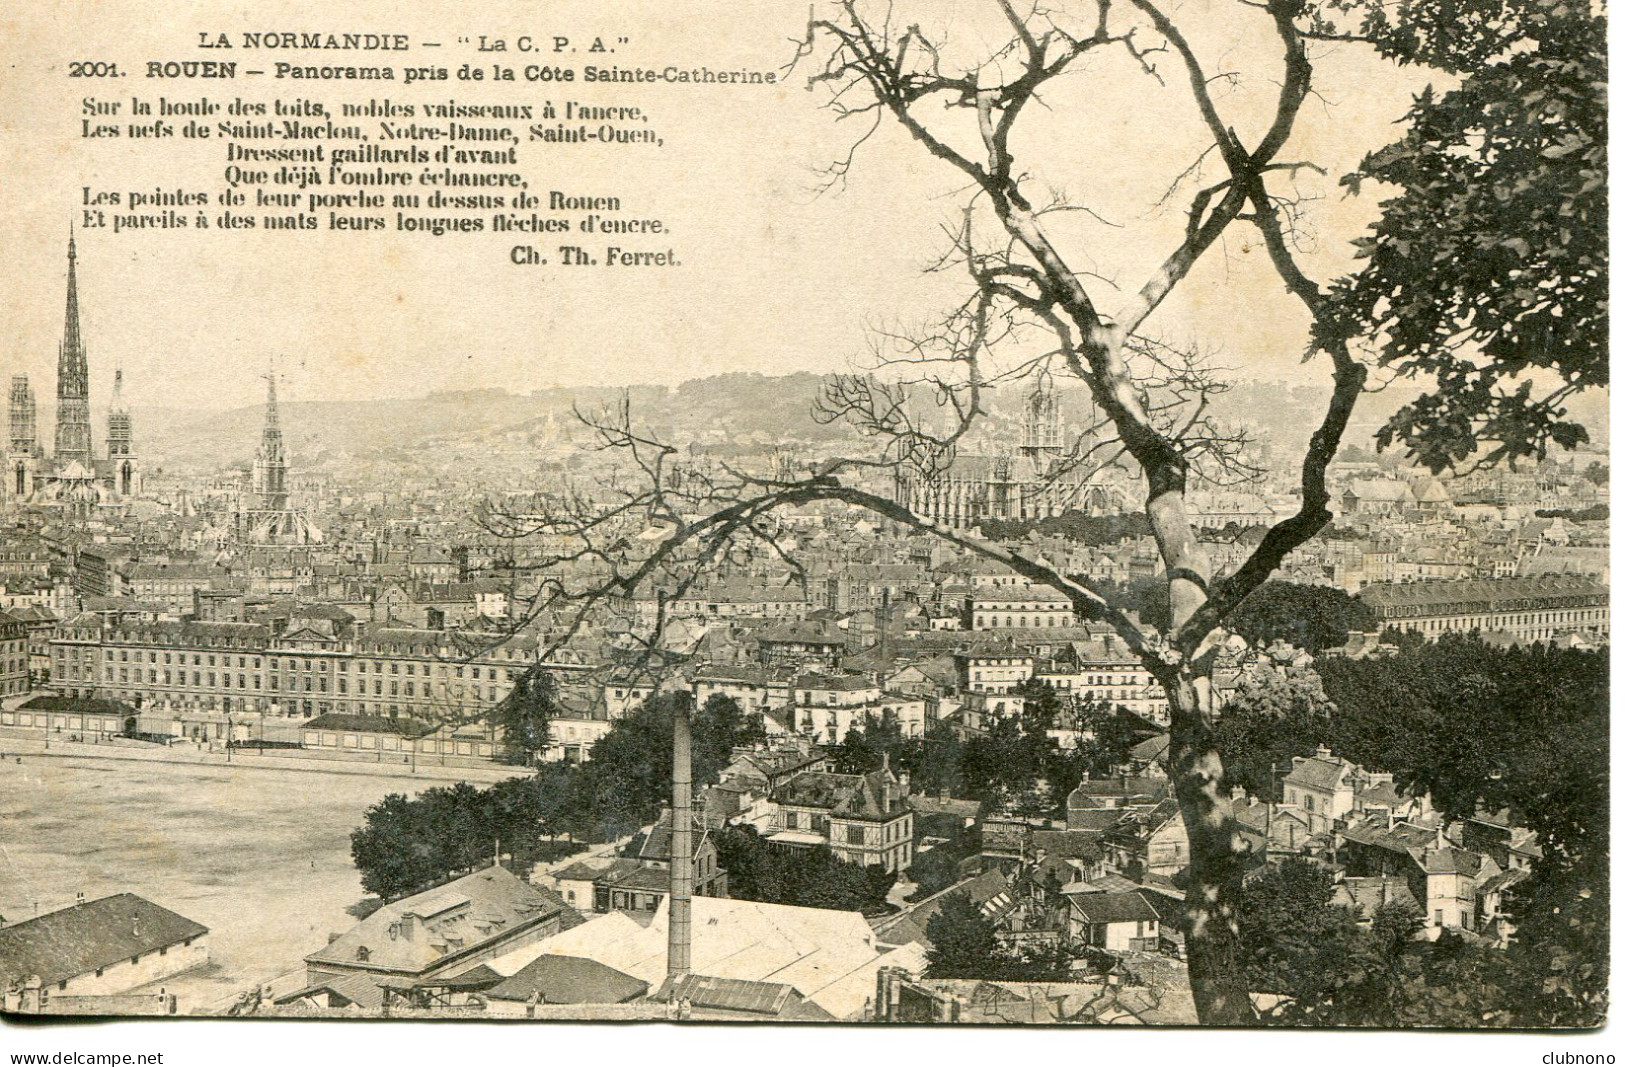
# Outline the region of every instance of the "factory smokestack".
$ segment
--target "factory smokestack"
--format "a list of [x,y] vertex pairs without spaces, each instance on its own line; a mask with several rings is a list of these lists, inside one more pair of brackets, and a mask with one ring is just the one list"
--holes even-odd
[[674,701],[673,722],[673,786],[670,897],[668,913],[668,980],[675,981],[690,974],[691,945],[691,902],[693,885],[692,798],[689,707],[679,695]]

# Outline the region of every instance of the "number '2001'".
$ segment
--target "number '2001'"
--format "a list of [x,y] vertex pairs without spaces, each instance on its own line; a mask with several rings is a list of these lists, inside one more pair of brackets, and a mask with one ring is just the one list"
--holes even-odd
[[84,61],[68,63],[68,77],[119,77],[116,63],[97,61]]

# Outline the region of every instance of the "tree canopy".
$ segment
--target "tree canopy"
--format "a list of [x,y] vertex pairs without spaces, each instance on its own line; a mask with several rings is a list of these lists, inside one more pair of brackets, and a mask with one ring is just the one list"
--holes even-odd
[[1471,458],[1493,461],[1545,455],[1548,441],[1569,449],[1588,439],[1585,428],[1570,417],[1563,403],[1580,391],[1608,383],[1607,110],[1605,21],[1590,4],[1568,0],[1508,0],[1471,7],[1407,3],[1394,6],[1356,0],[1350,6],[1363,20],[1358,32],[1387,56],[1462,76],[1455,89],[1422,92],[1407,116],[1404,137],[1369,154],[1344,184],[1358,193],[1368,180],[1399,191],[1382,202],[1382,216],[1360,243],[1366,265],[1336,288],[1340,315],[1378,343],[1379,364],[1405,378],[1422,378],[1430,388],[1401,409],[1378,435],[1382,446],[1399,443],[1435,471]]

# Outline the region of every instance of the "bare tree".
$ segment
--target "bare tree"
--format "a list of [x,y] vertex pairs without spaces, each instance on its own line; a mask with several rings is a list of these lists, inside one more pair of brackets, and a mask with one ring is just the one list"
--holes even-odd
[[[1297,0],[1237,0],[1233,15],[1250,17],[1274,44],[1270,70],[1253,73],[1278,85],[1271,113],[1250,140],[1239,135],[1213,91],[1235,75],[1207,66],[1164,0],[1087,0],[1062,7],[1035,0],[987,0],[1000,31],[974,55],[899,19],[891,6],[839,0],[811,21],[796,58],[839,119],[856,122],[862,130],[824,177],[842,183],[879,129],[894,128],[963,180],[963,209],[933,270],[963,279],[965,298],[922,328],[879,331],[869,372],[839,376],[826,388],[813,416],[852,427],[867,445],[863,454],[777,458],[762,468],[702,462],[638,427],[628,404],[585,417],[600,450],[625,459],[615,482],[559,492],[522,519],[506,517],[503,536],[546,538],[556,547],[535,563],[543,578],[525,617],[554,619],[554,647],[620,609],[640,590],[652,597],[634,651],[653,658],[680,603],[706,575],[745,569],[764,556],[798,574],[803,569],[777,517],[786,509],[829,503],[855,507],[1001,564],[1070,598],[1078,616],[1110,624],[1167,692],[1171,717],[1168,768],[1191,844],[1184,918],[1192,992],[1202,1022],[1216,1026],[1254,1023],[1240,955],[1238,912],[1245,855],[1216,746],[1210,678],[1228,614],[1332,518],[1326,478],[1368,374],[1351,347],[1357,330],[1299,263],[1303,204],[1292,181],[1315,162],[1280,158],[1314,86],[1311,41],[1349,38]],[[1171,610],[1166,630],[1145,628],[1099,584],[911,508],[881,484],[896,477],[939,478],[988,419],[990,394],[1010,382],[1046,376],[1086,388],[1096,417],[1051,463],[1047,475],[1058,480],[1125,463],[1145,485],[1144,508],[1159,552]],[[1205,255],[1235,227],[1255,234],[1281,284],[1309,314],[1308,357],[1321,368],[1330,392],[1298,470],[1299,510],[1272,525],[1252,553],[1227,574],[1215,575],[1187,508],[1187,493],[1204,479],[1220,482],[1251,477],[1244,437],[1214,420],[1209,401],[1225,385],[1206,354],[1153,333],[1151,317]],[[1047,108],[1051,86],[1107,53],[1125,57],[1149,82],[1179,86],[1206,134],[1189,167],[1169,177],[1164,203],[1183,205],[1183,230],[1147,279],[1107,312],[1101,294],[1116,289],[1098,271],[1099,250],[1069,220],[1099,215],[1050,191],[1015,148],[1023,118]]]

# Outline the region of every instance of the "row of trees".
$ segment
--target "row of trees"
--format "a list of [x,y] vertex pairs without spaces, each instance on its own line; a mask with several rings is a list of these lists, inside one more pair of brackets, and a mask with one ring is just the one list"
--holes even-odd
[[[392,793],[367,811],[363,825],[352,834],[352,857],[362,875],[364,889],[388,899],[485,861],[499,845],[521,869],[556,849],[558,837],[581,843],[619,839],[652,822],[670,798],[672,762],[672,713],[675,702],[693,706],[688,693],[656,696],[614,722],[584,764],[542,763],[532,774],[480,789],[467,784],[427,789],[414,798]],[[716,783],[735,745],[752,744],[762,736],[760,725],[747,718],[731,698],[714,697],[692,714],[692,764],[696,785]],[[506,714],[529,721],[531,731],[513,757],[523,763],[544,746],[535,742],[548,735],[533,730],[557,709],[551,681],[529,681],[514,690],[526,696],[503,703]]]
[[864,866],[839,860],[827,846],[780,848],[766,843],[751,826],[728,828],[715,836],[720,866],[727,870],[731,898],[789,905],[879,913],[887,910],[887,896],[898,876],[877,865]]
[[[577,843],[615,840],[653,822],[670,799],[674,711],[678,704],[691,708],[693,698],[682,692],[653,697],[614,722],[606,734],[593,745],[586,763],[543,762],[532,774],[482,789],[466,784],[428,789],[414,798],[392,793],[367,811],[363,825],[352,834],[352,855],[367,891],[389,900],[505,853],[519,871],[560,851],[558,837]],[[739,898],[802,906],[881,911],[897,874],[842,862],[827,847],[791,850],[772,848],[747,827],[718,835],[721,865],[730,872],[730,894]],[[760,721],[744,715],[734,699],[715,695],[691,715],[692,773],[697,788],[717,782],[735,747],[753,745],[763,737]],[[557,701],[550,681],[532,681],[514,690],[523,695],[504,704],[505,714],[534,728],[553,714]],[[529,734],[513,757],[527,761],[539,749],[546,732]]]
[[363,825],[351,834],[351,852],[365,891],[386,900],[403,896],[454,873],[477,867],[504,853],[511,856],[516,870],[524,871],[545,853],[539,830],[543,817],[541,796],[527,779],[510,779],[482,790],[467,783],[426,789],[413,798],[391,793],[367,811]]
[[[909,773],[914,791],[978,800],[990,805],[1010,805],[1028,814],[1064,814],[1066,798],[1086,774],[1096,778],[1110,776],[1126,761],[1130,749],[1148,735],[1145,724],[1103,701],[1074,701],[1060,697],[1049,684],[1028,680],[1013,692],[1022,702],[1021,711],[995,716],[977,733],[965,739],[957,727],[936,723],[920,737],[905,737],[895,716],[886,715],[853,727],[831,752],[832,764],[839,773],[865,773],[878,767],[884,754],[894,770]],[[1059,728],[1081,732],[1079,743],[1062,744],[1050,731]]]
[[[1351,631],[1366,631],[1375,624],[1375,615],[1365,603],[1336,588],[1281,581],[1268,581],[1255,590],[1230,613],[1225,625],[1257,647],[1265,647],[1280,640],[1314,654],[1345,643]],[[1154,578],[1134,579],[1117,589],[1117,594],[1147,625],[1164,626],[1170,616],[1166,583]]]

